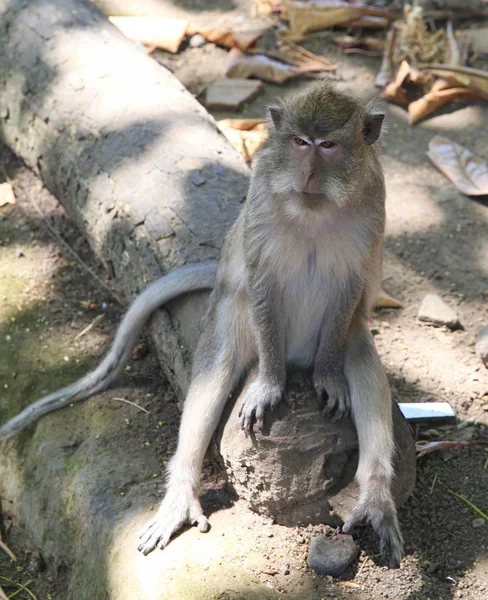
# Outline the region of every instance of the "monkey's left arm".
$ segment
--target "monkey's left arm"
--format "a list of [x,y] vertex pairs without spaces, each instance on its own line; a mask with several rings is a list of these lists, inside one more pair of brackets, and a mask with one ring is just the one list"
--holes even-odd
[[336,296],[325,316],[321,331],[318,349],[315,360],[313,379],[315,389],[320,399],[327,393],[327,399],[323,411],[324,415],[334,412],[333,421],[338,420],[348,413],[350,409],[349,387],[344,372],[344,366],[345,350],[348,332],[354,315],[361,300],[365,286],[364,281],[358,274],[350,274],[346,281],[335,292]]

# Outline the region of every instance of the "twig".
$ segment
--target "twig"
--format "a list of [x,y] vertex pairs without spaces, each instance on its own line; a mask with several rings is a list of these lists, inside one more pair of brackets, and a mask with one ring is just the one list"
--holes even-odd
[[0,549],[2,549],[12,560],[16,561],[17,559],[16,555],[13,552],[4,541],[2,537],[1,530],[0,533]]
[[[16,596],[24,590],[21,587],[14,592],[8,596],[8,600],[10,600]],[[32,580],[29,580],[25,585],[25,586],[30,585],[31,582],[32,584]]]
[[430,490],[430,495],[432,495],[438,476],[437,472],[434,476]]
[[462,495],[448,488],[448,492],[462,501],[475,511],[478,515],[487,521],[488,521],[488,515],[487,515],[473,503],[468,499]]
[[439,450],[449,448],[464,448],[472,446],[488,446],[488,442],[481,440],[472,440],[468,441],[443,441],[421,442],[416,443],[417,458],[421,458],[427,454]]
[[361,566],[357,574],[357,578],[359,576],[370,559],[369,555],[364,561]]
[[76,341],[87,333],[97,324],[103,319],[105,315],[103,314],[104,313],[97,315],[90,324],[86,327],[79,333],[75,336],[74,340]]
[[[110,293],[110,294],[122,307],[124,304],[114,291],[98,276],[68,244],[61,236],[55,228],[49,223],[40,206],[25,187],[17,181],[16,186],[23,192],[40,216],[43,223],[49,232],[56,240],[60,244],[73,256],[80,266],[81,266],[106,290]],[[12,185],[13,183],[4,166],[2,163],[1,168],[6,180]]]
[[131,405],[135,407],[148,414],[149,414],[149,411],[137,404],[126,399],[117,397],[114,397],[111,399],[123,402]]
[[[30,597],[33,600],[38,600],[37,598],[30,589],[26,586],[32,582],[30,581],[25,585],[16,582],[6,577],[2,576],[0,576],[0,580],[4,581],[19,588],[19,590],[25,591]],[[8,596],[7,599],[8,600]]]
[[9,600],[9,599],[4,591],[0,585],[0,600]]
[[17,559],[16,555],[12,552],[5,542],[2,539],[0,535],[0,549],[4,551],[12,560],[16,561]]

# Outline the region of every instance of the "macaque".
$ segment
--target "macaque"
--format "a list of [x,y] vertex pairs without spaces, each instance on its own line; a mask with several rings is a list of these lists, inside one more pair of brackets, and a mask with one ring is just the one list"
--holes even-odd
[[367,520],[379,535],[381,550],[393,568],[400,565],[403,543],[391,490],[393,453],[392,408],[389,387],[367,323],[381,276],[382,244],[385,220],[385,184],[375,144],[380,135],[385,115],[336,90],[328,82],[320,81],[269,109],[269,137],[254,159],[249,193],[242,212],[226,238],[218,265],[205,263],[183,267],[152,284],[135,301],[122,322],[110,352],[98,368],[78,382],[36,402],[0,429],[0,439],[14,434],[43,415],[105,389],[124,367],[141,329],[155,309],[180,294],[199,289],[212,288],[201,336],[195,353],[190,387],[184,404],[177,449],[169,464],[166,494],[157,513],[141,535],[139,550],[145,554],[167,545],[172,535],[187,523],[196,524],[202,532],[210,528],[199,501],[198,491],[204,456],[230,394],[252,367],[256,374],[241,398],[240,418],[245,434],[262,427],[264,414],[276,407],[284,394],[287,367],[307,369],[311,374],[316,392],[324,402],[324,417],[337,419],[351,411],[358,433],[360,457],[356,476],[360,486],[360,499],[342,529],[347,532]]

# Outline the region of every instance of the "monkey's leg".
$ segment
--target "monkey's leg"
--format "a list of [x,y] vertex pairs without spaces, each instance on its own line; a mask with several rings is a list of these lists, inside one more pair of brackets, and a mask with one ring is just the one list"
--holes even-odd
[[198,494],[202,465],[206,450],[219,421],[221,414],[229,395],[242,375],[250,357],[250,349],[245,340],[237,338],[235,329],[231,326],[226,331],[222,324],[225,320],[220,313],[218,331],[213,327],[209,327],[202,335],[195,358],[194,377],[184,404],[176,453],[170,461],[166,494],[156,515],[147,525],[141,537],[138,549],[146,555],[157,547],[162,549],[168,544],[170,537],[186,523],[197,524],[201,532],[206,532],[210,527],[200,505]]
[[403,543],[391,490],[394,448],[391,398],[387,378],[374,345],[373,338],[365,323],[357,323],[352,328],[346,352],[345,371],[349,386],[352,405],[352,413],[357,429],[360,456],[356,477],[360,487],[360,498],[343,528],[343,532],[348,532],[365,520],[369,520],[379,536],[381,552],[389,557],[389,566],[395,568],[399,566],[403,553]]

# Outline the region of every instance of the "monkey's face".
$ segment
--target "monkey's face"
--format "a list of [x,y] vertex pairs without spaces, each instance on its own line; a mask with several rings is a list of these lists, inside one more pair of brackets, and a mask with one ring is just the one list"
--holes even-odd
[[280,196],[286,195],[295,208],[317,212],[327,211],[332,206],[344,207],[354,202],[363,186],[369,170],[370,147],[379,137],[384,114],[370,113],[356,100],[333,90],[328,83],[318,82],[299,95],[277,107],[270,107],[270,137],[266,152],[273,156],[273,172],[269,174],[273,191]]

